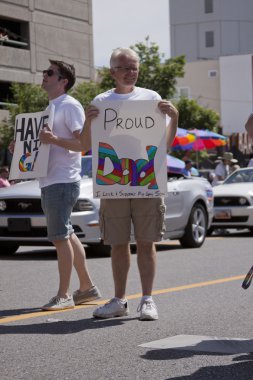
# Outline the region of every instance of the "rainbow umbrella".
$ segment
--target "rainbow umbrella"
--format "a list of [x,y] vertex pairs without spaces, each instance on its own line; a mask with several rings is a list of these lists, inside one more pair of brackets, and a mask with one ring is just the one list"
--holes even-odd
[[227,137],[224,136],[220,134],[208,130],[204,130],[194,129],[189,131],[189,132],[193,133],[196,137],[196,138],[192,145],[192,149],[195,151],[198,151],[206,149],[212,149],[218,147],[225,146],[227,142]]
[[185,129],[181,128],[177,128],[177,133],[172,145],[172,149],[175,150],[186,150],[191,149],[191,144],[196,140],[196,136]]

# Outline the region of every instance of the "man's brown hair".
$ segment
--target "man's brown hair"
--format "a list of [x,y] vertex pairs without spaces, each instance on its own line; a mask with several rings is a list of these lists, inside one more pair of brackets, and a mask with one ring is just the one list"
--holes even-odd
[[60,76],[60,78],[69,80],[65,87],[65,91],[67,92],[68,90],[72,88],[75,83],[76,78],[75,74],[75,70],[74,66],[65,62],[56,60],[49,60],[49,61],[51,65],[55,65],[59,68],[58,69]]

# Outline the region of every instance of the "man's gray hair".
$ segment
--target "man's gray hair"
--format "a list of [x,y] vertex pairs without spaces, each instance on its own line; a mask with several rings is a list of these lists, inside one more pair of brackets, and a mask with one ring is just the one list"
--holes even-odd
[[130,48],[116,48],[113,52],[110,59],[110,66],[112,69],[115,65],[119,56],[123,56],[135,58],[139,65],[140,59],[139,55],[132,49]]

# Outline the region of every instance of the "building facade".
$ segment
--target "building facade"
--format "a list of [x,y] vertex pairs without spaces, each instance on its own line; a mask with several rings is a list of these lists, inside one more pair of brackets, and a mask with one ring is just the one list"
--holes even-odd
[[171,53],[172,57],[185,54],[187,62],[202,60],[217,59],[221,56],[226,56],[246,54],[251,54],[253,50],[253,0],[169,0],[170,16],[171,48]]
[[170,12],[171,40],[171,56],[185,55],[186,59],[185,74],[184,78],[178,78],[177,84],[179,95],[183,93],[189,98],[195,100],[204,107],[213,109],[220,114],[220,122],[223,134],[233,138],[233,141],[237,141],[238,148],[245,153],[250,153],[249,145],[252,151],[252,143],[245,134],[244,124],[253,107],[253,0],[169,0]]
[[94,78],[93,45],[92,20],[92,5],[91,0],[70,0],[66,1],[60,0],[0,0],[0,104],[4,109],[4,102],[8,99],[9,89],[11,82],[20,82],[40,84],[42,80],[42,70],[48,67],[50,59],[62,60],[74,64],[76,70],[77,82],[90,80]]

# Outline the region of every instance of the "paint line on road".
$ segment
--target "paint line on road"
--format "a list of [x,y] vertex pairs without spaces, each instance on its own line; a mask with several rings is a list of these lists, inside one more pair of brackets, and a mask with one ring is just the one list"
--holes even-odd
[[[5,317],[0,318],[0,324],[4,324],[28,319],[42,317],[50,315],[77,310],[102,305],[109,300],[105,300],[98,301],[91,303],[77,306],[73,309],[64,310],[56,311],[41,311],[41,310],[23,314],[16,315]],[[241,275],[225,278],[213,280],[196,283],[158,290],[154,290],[151,294],[156,295],[170,293],[192,289],[220,284],[241,280],[245,278],[245,274]],[[129,299],[137,299],[141,297],[142,293],[138,293],[126,296]]]

